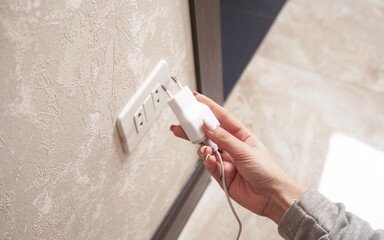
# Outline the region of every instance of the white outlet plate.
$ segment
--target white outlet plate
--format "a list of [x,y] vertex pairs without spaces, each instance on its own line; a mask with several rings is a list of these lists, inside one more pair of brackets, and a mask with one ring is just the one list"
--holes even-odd
[[[122,143],[125,152],[128,153],[132,152],[142,138],[151,126],[166,104],[167,97],[164,91],[161,87],[161,84],[167,85],[170,79],[168,71],[168,65],[165,60],[161,60],[146,79],[140,88],[139,88],[119,115],[117,121],[117,127]],[[139,112],[144,112],[145,116],[141,119],[137,119]],[[153,99],[153,93],[155,93],[156,100]],[[141,120],[143,124],[140,126]],[[135,124],[138,123],[139,127]],[[160,102],[157,102],[158,98]],[[154,104],[156,102],[156,108]]]

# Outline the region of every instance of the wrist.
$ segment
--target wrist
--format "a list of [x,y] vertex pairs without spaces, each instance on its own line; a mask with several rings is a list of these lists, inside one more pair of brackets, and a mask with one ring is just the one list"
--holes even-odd
[[283,183],[278,185],[276,189],[271,193],[270,198],[266,207],[263,215],[271,219],[277,224],[279,224],[281,219],[289,208],[291,206],[295,203],[296,200],[299,200],[306,190],[301,184],[292,179],[289,179]]

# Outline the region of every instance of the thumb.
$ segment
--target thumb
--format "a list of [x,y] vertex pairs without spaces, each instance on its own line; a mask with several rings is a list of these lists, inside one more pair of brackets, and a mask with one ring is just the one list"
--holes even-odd
[[231,156],[235,158],[237,157],[244,156],[244,153],[247,152],[248,146],[243,142],[222,128],[217,126],[217,125],[208,119],[204,119],[203,131],[207,136],[208,138],[218,145],[219,149],[221,149],[227,151]]

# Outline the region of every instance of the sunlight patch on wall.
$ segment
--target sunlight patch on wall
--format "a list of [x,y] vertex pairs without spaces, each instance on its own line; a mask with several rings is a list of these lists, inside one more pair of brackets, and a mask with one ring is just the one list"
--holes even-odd
[[384,228],[384,205],[384,152],[379,151],[366,144],[348,136],[338,133],[336,133],[331,136],[329,143],[329,147],[323,172],[319,186],[319,191],[331,200],[335,202],[341,202],[345,204],[347,211],[351,212],[363,219],[369,222],[374,229]]

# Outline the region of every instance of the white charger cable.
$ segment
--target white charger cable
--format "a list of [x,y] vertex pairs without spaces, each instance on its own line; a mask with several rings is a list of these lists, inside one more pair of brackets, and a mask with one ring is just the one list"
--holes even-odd
[[203,143],[210,146],[218,158],[221,166],[221,171],[223,187],[228,203],[239,225],[238,235],[236,239],[238,240],[240,237],[242,229],[242,224],[233,206],[227,190],[223,160],[216,144],[206,136],[202,129],[204,118],[214,123],[219,127],[219,122],[208,106],[196,100],[192,92],[188,86],[182,86],[176,77],[172,76],[173,81],[180,87],[180,91],[174,95],[163,85],[161,86],[170,98],[168,104],[178,119],[182,128],[192,143],[195,144]]
[[223,188],[229,205],[238,223],[239,227],[238,234],[236,239],[239,240],[240,238],[241,233],[242,229],[242,224],[239,217],[238,216],[233,206],[231,199],[230,199],[226,184],[224,166],[223,161],[220,153],[218,152],[220,151],[216,151],[216,155],[218,156],[220,163],[221,167]]

